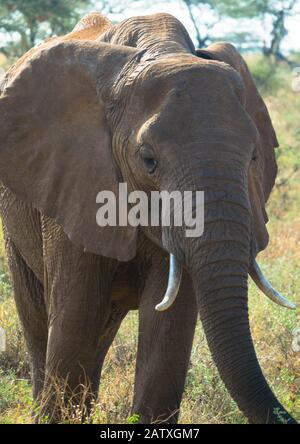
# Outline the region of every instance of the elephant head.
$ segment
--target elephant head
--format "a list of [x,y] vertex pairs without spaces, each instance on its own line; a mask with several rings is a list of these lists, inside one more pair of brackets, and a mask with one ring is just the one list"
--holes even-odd
[[247,300],[247,279],[250,272],[263,290],[277,300],[281,297],[265,281],[255,261],[256,254],[268,244],[265,204],[274,183],[276,168],[274,151],[277,141],[267,109],[257,91],[244,61],[230,44],[214,45],[206,51],[196,51],[185,29],[174,17],[164,14],[132,18],[114,26],[106,26],[102,35],[92,41],[79,36],[80,25],[69,36],[50,40],[34,49],[11,69],[6,78],[0,101],[0,178],[16,195],[59,223],[72,241],[88,251],[123,261],[130,261],[136,255],[138,228],[130,226],[100,227],[96,224],[96,195],[102,190],[117,192],[119,182],[127,182],[130,189],[146,191],[203,190],[205,194],[205,230],[200,238],[186,238],[182,227],[143,227],[144,234],[171,255],[169,285],[165,299],[157,308],[166,309],[174,299],[179,286],[182,266],[187,269],[194,283],[200,315],[211,351],[221,376],[231,394],[250,421],[261,423],[279,423],[277,411],[288,423],[294,421],[280,404],[267,384],[256,358],[249,326]]

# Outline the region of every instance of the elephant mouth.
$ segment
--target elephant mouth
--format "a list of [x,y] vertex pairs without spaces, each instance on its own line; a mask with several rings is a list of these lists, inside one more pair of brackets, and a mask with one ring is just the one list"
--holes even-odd
[[[265,295],[271,300],[278,305],[291,310],[296,310],[296,305],[288,300],[286,297],[281,294],[275,289],[264,275],[256,260],[253,257],[249,269],[249,274],[256,285],[262,292]],[[182,275],[182,265],[176,258],[174,255],[170,254],[169,263],[169,272],[167,289],[161,302],[156,305],[155,309],[160,312],[164,311],[170,308],[175,301],[179,291]]]

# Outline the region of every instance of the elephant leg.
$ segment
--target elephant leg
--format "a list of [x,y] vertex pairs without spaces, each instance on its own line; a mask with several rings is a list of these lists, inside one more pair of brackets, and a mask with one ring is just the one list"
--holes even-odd
[[180,405],[187,373],[197,317],[197,309],[192,284],[188,275],[184,273],[179,293],[173,306],[166,312],[156,312],[154,307],[163,297],[167,284],[167,268],[165,263],[159,267],[152,267],[145,286],[139,309],[139,336],[133,407],[132,412],[139,415],[141,423],[157,422],[176,423],[178,419]]
[[100,374],[103,361],[108,348],[125,314],[122,310],[118,311],[111,302],[111,282],[115,267],[114,261],[84,252],[72,244],[62,230],[51,221],[43,219],[45,275],[45,291],[47,300],[49,333],[46,364],[46,380],[44,390],[43,408],[42,415],[48,417],[49,422],[58,422],[73,414],[75,407],[83,420],[88,416],[98,393]]
[[99,367],[99,376],[96,374],[96,381],[99,387],[100,375],[105,357],[116,335],[123,320],[127,314],[128,310],[122,306],[117,303],[113,302],[111,306],[111,309],[109,317],[106,323],[102,334],[98,342],[98,361],[95,368],[98,369]]
[[[99,389],[100,379],[103,363],[110,346],[113,341],[122,321],[127,313],[124,309],[113,305],[112,310],[105,325],[101,330],[100,336],[96,342],[96,338],[99,334],[100,330],[94,321],[87,328],[94,329],[94,335],[89,334],[89,338],[81,340],[87,333],[80,329],[72,342],[68,340],[67,345],[63,339],[59,343],[56,335],[60,335],[61,329],[53,333],[49,340],[47,367],[47,381],[45,389],[45,408],[43,408],[43,416],[47,416],[50,422],[56,422],[64,420],[64,408],[67,415],[72,414],[78,406],[82,421],[88,419],[93,405],[97,398]],[[64,397],[63,406],[58,400],[62,386],[64,390]],[[69,355],[65,356],[65,349]],[[80,342],[77,341],[81,338]]]
[[47,317],[44,299],[44,290],[43,286],[25,262],[17,249],[11,239],[7,236],[6,241],[6,247],[12,279],[15,300],[18,313],[23,329],[31,361],[33,388],[33,394],[34,400],[37,400],[41,393],[44,384],[46,352],[48,331],[47,326]]

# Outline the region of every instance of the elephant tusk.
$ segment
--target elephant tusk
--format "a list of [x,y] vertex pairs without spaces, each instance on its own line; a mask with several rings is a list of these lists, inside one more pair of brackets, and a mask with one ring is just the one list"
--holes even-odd
[[268,297],[274,302],[279,305],[292,310],[296,310],[296,305],[291,302],[277,291],[275,290],[267,279],[263,274],[256,260],[254,260],[251,268],[250,269],[250,275],[253,280],[259,289]]
[[168,284],[168,286],[165,295],[162,301],[157,305],[156,304],[155,310],[160,311],[164,311],[168,309],[174,302],[178,294],[180,286],[182,274],[182,266],[177,260],[174,255],[170,254],[170,259]]

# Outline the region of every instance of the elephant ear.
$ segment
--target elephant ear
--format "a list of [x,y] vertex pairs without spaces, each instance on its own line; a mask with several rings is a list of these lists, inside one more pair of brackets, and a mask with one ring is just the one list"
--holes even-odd
[[89,41],[59,41],[55,39],[44,44],[34,50],[9,72],[0,98],[0,180],[20,199],[29,203],[62,226],[69,239],[89,252],[126,261],[134,257],[136,245],[136,230],[130,227],[99,227],[96,222],[97,205],[96,196],[102,190],[113,191],[117,197],[119,179],[112,154],[110,130],[106,119],[104,97],[108,97],[114,81],[119,75],[124,66],[135,56],[138,50]]
[[256,159],[251,164],[249,174],[249,191],[253,216],[253,229],[256,245],[254,245],[254,255],[266,248],[269,238],[266,226],[268,219],[265,206],[275,182],[277,171],[277,167],[274,148],[278,147],[278,141],[266,106],[256,87],[254,81],[245,61],[235,48],[231,44],[225,43],[218,43],[210,46],[205,50],[201,49],[197,50],[197,55],[202,58],[217,60],[231,65],[241,76],[244,81],[246,96],[245,108],[255,124],[259,133],[259,137],[256,148]]

